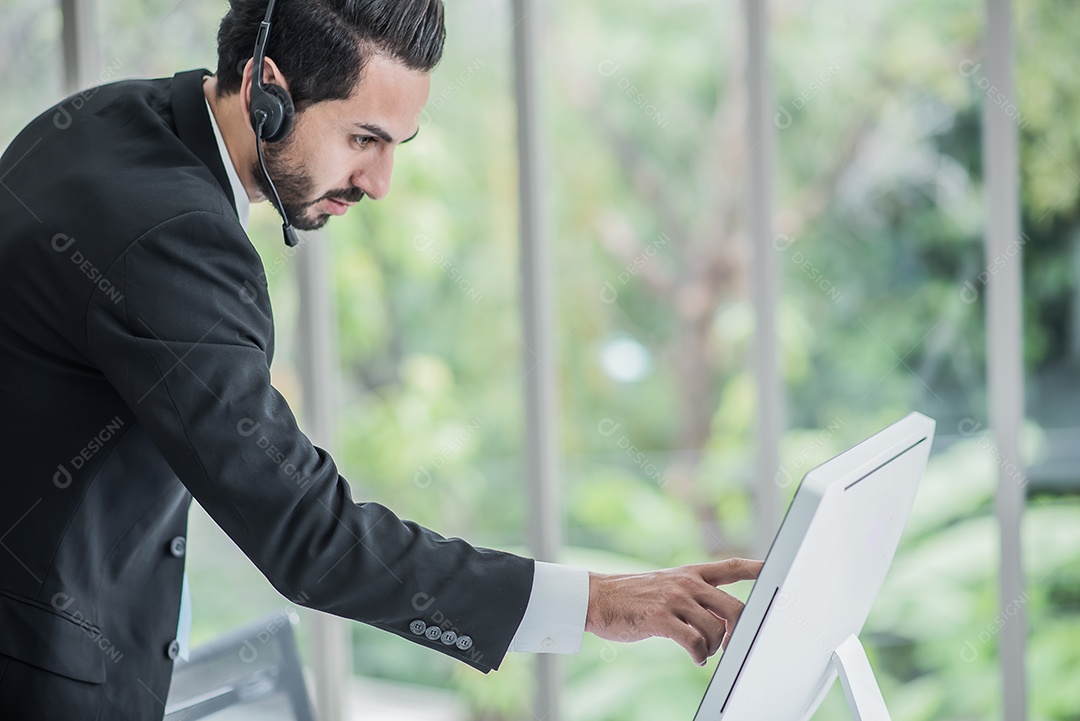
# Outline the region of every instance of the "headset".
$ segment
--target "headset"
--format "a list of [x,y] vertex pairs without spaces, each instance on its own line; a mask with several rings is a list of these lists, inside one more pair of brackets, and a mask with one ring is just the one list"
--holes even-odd
[[258,159],[263,173],[277,202],[277,207],[283,219],[282,229],[286,245],[294,248],[298,243],[297,236],[286,214],[273,181],[270,177],[263,159],[262,142],[276,142],[285,138],[292,129],[295,112],[294,104],[288,92],[280,85],[263,83],[263,67],[275,0],[269,0],[265,17],[261,24],[254,49],[252,70],[253,82],[250,93],[250,122],[255,133]]

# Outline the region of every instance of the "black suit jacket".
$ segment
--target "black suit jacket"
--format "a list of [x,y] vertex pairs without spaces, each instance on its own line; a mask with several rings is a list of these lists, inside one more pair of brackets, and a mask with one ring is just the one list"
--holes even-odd
[[[378,503],[355,503],[331,456],[308,441],[269,378],[274,330],[262,263],[239,222],[202,93],[202,69],[166,79],[115,83],[77,95],[32,121],[0,158],[0,521],[0,718],[147,719],[162,717],[176,645],[187,513],[192,494],[282,594],[296,603],[367,623],[447,653],[483,671],[498,667],[528,603],[533,571],[532,560],[470,546],[401,520]],[[420,625],[455,632],[431,640]]]

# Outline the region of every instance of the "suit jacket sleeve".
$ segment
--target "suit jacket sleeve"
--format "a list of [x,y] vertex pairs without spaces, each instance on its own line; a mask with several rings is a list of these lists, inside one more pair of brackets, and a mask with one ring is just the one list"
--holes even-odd
[[[167,220],[137,239],[106,272],[111,292],[97,292],[87,308],[85,333],[90,356],[119,392],[193,496],[283,595],[297,603],[376,626],[456,657],[485,672],[499,666],[529,601],[533,561],[446,538],[400,518],[378,503],[355,503],[332,458],[301,433],[287,403],[270,384],[268,349],[274,331],[261,261],[234,218],[200,210]],[[434,638],[418,633],[418,622],[455,633]],[[468,636],[472,643],[453,644],[452,637]]]

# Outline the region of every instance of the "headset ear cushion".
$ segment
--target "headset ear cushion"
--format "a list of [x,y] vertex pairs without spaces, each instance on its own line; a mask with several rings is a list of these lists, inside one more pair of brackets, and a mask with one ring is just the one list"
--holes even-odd
[[293,126],[295,111],[293,102],[288,92],[278,84],[264,84],[264,90],[280,102],[281,111],[279,114],[281,119],[275,131],[264,138],[268,143],[282,140],[290,133]]

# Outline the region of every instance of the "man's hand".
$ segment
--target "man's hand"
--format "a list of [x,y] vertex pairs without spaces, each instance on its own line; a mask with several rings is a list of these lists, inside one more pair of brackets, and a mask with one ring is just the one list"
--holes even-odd
[[715,587],[737,581],[757,578],[763,562],[736,558],[724,561],[692,565],[641,574],[623,575],[590,573],[589,599],[585,630],[601,638],[613,641],[630,642],[652,637],[669,637],[685,648],[698,665],[704,665],[708,657],[726,645],[744,606],[743,602]]

